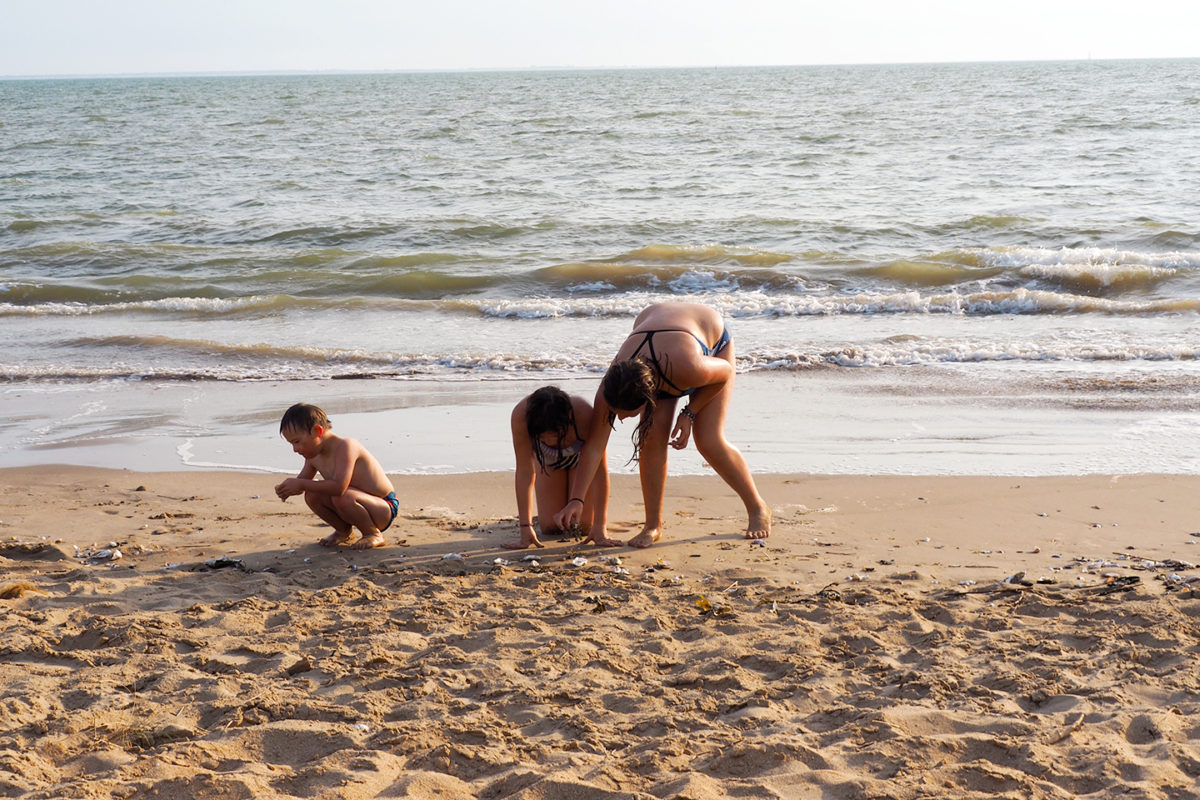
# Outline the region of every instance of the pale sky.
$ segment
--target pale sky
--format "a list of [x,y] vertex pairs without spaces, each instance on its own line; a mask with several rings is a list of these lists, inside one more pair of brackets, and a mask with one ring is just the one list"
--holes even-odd
[[1200,57],[1200,3],[1195,0],[1001,0],[587,0],[108,0],[0,0],[0,76],[347,70],[436,70],[606,67],[709,66]]

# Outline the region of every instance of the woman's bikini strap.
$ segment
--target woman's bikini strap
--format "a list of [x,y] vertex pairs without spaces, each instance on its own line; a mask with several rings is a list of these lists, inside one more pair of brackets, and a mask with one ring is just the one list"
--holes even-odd
[[660,330],[638,331],[630,334],[630,336],[641,334],[645,336],[643,341],[633,353],[631,359],[637,358],[644,346],[649,350],[650,361],[660,380],[681,396],[686,395],[686,390],[680,388],[667,377],[659,361],[652,341],[654,334],[664,332],[682,332],[696,337],[688,331],[679,329],[658,329]]

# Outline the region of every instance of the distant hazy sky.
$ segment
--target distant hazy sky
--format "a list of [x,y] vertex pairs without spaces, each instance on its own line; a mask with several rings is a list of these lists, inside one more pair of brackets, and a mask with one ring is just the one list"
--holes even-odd
[[0,0],[0,76],[304,70],[518,69],[534,67],[679,66],[1200,57],[1200,3],[1195,0],[1001,0],[587,0],[147,0]]

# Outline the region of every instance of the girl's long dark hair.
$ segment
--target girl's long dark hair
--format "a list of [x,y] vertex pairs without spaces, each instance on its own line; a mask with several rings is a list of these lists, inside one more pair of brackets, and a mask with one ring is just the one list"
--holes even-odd
[[644,437],[652,426],[659,384],[658,376],[651,364],[644,359],[635,358],[614,362],[608,369],[601,383],[603,396],[610,409],[608,417],[610,428],[615,427],[616,412],[643,409],[638,425],[631,437],[634,448],[629,464],[638,460]]
[[536,460],[543,470],[547,468],[542,451],[538,444],[541,435],[548,432],[553,432],[560,442],[565,439],[568,431],[573,428],[577,430],[572,402],[568,394],[556,386],[545,386],[534,391],[527,400],[525,416],[526,429],[530,438]]

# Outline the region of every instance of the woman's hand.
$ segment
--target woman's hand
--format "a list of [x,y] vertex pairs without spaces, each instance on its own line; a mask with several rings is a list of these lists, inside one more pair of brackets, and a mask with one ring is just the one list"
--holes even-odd
[[680,412],[678,417],[669,442],[672,447],[678,450],[685,449],[690,439],[694,416],[685,409]]

